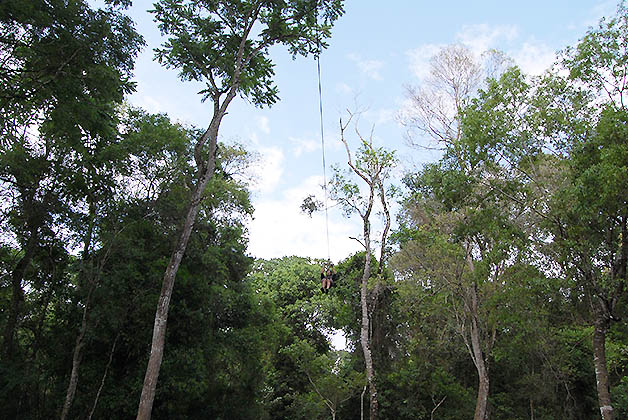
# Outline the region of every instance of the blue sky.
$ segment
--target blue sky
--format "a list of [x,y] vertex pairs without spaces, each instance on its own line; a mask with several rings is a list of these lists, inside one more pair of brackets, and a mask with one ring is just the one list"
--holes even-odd
[[[404,141],[404,131],[394,118],[405,102],[404,85],[420,85],[430,56],[446,45],[460,42],[478,53],[489,48],[501,49],[527,73],[540,73],[553,62],[556,51],[575,43],[603,16],[613,16],[617,2],[604,0],[557,0],[510,2],[492,0],[443,2],[411,0],[353,0],[345,3],[346,14],[336,23],[329,47],[321,57],[324,112],[325,148],[329,178],[331,164],[345,165],[346,155],[339,140],[338,119],[347,108],[365,110],[360,119],[363,132],[369,132],[373,126],[375,144],[396,150],[401,163],[399,173],[438,158],[436,154],[409,148]],[[303,198],[312,192],[321,196],[322,168],[316,63],[313,58],[292,58],[279,46],[272,51],[281,101],[269,109],[259,109],[239,99],[231,105],[221,127],[220,139],[225,142],[238,142],[259,153],[253,188],[255,218],[249,225],[249,251],[253,256],[267,258],[295,255],[327,258],[324,215],[319,213],[311,218],[300,213],[299,206]],[[130,13],[148,44],[136,64],[135,77],[138,89],[129,101],[152,112],[165,112],[178,121],[205,128],[211,116],[211,104],[201,103],[197,84],[180,82],[175,70],[164,69],[153,60],[153,50],[162,42],[156,24],[146,10],[152,8],[152,1],[135,0]],[[332,260],[337,261],[360,249],[360,244],[348,238],[360,233],[359,220],[344,218],[338,209],[330,208],[329,217]]]

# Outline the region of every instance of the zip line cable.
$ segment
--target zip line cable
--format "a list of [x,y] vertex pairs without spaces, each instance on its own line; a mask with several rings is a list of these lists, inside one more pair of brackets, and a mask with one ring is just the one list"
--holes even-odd
[[320,123],[320,127],[322,151],[323,179],[325,214],[326,236],[328,259],[331,263],[330,252],[329,230],[328,215],[328,198],[326,176],[325,146],[324,139],[323,107],[321,77],[320,56],[320,52],[316,57],[317,63],[318,86],[319,94],[319,103]]

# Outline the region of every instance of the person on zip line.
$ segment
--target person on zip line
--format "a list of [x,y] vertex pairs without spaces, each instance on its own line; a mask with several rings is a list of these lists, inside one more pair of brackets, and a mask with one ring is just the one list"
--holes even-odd
[[328,291],[334,284],[337,278],[337,273],[333,264],[331,264],[325,268],[323,265],[321,268],[321,282],[322,286],[321,289],[324,293],[328,293]]

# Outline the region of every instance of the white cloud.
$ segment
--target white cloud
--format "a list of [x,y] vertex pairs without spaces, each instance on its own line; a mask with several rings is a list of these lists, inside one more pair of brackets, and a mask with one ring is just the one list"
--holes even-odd
[[305,138],[289,137],[289,139],[294,145],[293,153],[295,157],[299,157],[304,153],[310,153],[320,149],[321,147],[320,140]]
[[615,15],[617,6],[617,0],[601,0],[591,8],[591,12],[589,14],[590,18],[583,23],[588,27],[597,27],[599,23],[599,19],[605,16],[608,17]]
[[517,38],[519,32],[517,27],[513,25],[499,25],[491,27],[487,24],[478,24],[474,25],[467,25],[463,26],[461,31],[456,34],[456,40],[471,49],[474,53],[479,55],[503,41],[512,41]]
[[336,92],[338,92],[344,94],[353,94],[354,91],[348,84],[344,83],[337,83],[336,86]]
[[[291,255],[308,256],[316,258],[328,258],[326,229],[324,212],[315,212],[311,218],[300,211],[300,205],[303,199],[310,194],[322,195],[320,187],[323,179],[319,176],[313,176],[304,180],[302,184],[294,188],[286,190],[279,199],[264,199],[254,203],[255,209],[254,219],[249,226],[250,237],[249,251],[253,256],[261,258],[277,258]],[[329,223],[330,255],[332,260],[336,262],[359,250],[359,243],[348,238],[358,234],[360,228],[355,222],[344,219],[337,209],[331,208],[329,212]]]
[[358,69],[368,77],[374,80],[382,80],[382,75],[381,77],[380,70],[384,67],[384,62],[377,60],[367,60],[363,59],[358,55],[353,53],[348,55],[348,57],[351,61],[355,62],[358,67]]
[[[465,25],[455,36],[456,41],[464,45],[471,50],[478,59],[485,51],[495,48],[505,51],[508,56],[514,59],[515,63],[526,73],[537,75],[549,68],[555,59],[555,51],[546,44],[532,38],[525,41],[518,40],[520,35],[518,27],[514,25],[502,25],[490,26],[486,24],[478,24],[474,25]],[[421,80],[425,80],[430,72],[430,59],[440,51],[446,45],[430,44],[425,44],[406,53],[409,58],[411,71]]]
[[278,186],[284,171],[283,164],[284,158],[284,154],[282,149],[278,147],[260,148],[259,152],[261,156],[259,163],[252,168],[255,180],[253,187],[254,190],[262,193],[271,193]]
[[525,73],[536,75],[540,75],[552,65],[556,58],[555,52],[547,45],[540,42],[529,41],[531,42],[526,42],[517,50],[512,53],[512,57]]
[[262,133],[266,134],[270,134],[270,132],[269,121],[267,117],[261,116],[256,118],[258,124],[258,128]]
[[417,48],[407,51],[406,55],[408,56],[410,63],[410,69],[418,79],[423,80],[430,74],[430,59],[440,51],[445,45],[439,44],[425,44]]
[[395,114],[396,111],[391,109],[380,109],[376,111],[375,112],[375,124],[378,125],[388,123],[394,120]]

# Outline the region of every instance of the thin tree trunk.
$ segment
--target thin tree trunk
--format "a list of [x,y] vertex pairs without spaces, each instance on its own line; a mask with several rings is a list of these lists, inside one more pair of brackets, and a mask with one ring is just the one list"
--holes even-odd
[[198,142],[197,149],[208,140],[211,152],[206,162],[201,162],[200,151],[194,153],[199,171],[199,177],[188,208],[182,230],[164,275],[161,291],[155,315],[150,355],[146,371],[136,420],[149,420],[155,396],[157,382],[163,355],[169,306],[176,275],[187,246],[200,206],[205,188],[213,176],[215,169],[218,131],[220,123],[226,112],[226,108],[235,95],[236,88],[234,87],[219,107],[215,102],[214,116],[210,125]]
[[[435,404],[435,407],[431,410],[431,414],[430,419],[433,420],[434,420],[434,417],[435,413],[445,400],[446,400],[447,396],[446,396],[442,398],[438,404]],[[433,402],[435,403],[434,399]]]
[[531,397],[529,402],[530,406],[530,418],[531,420],[535,420],[535,416],[534,403],[532,398]]
[[368,218],[364,221],[364,242],[366,246],[365,265],[361,285],[361,302],[362,316],[360,340],[365,360],[367,379],[369,387],[370,405],[370,420],[377,420],[378,404],[373,363],[370,345],[369,329],[370,325],[367,300],[368,298],[368,281],[370,277],[371,265],[370,234],[370,230]]
[[384,228],[382,233],[381,240],[381,245],[379,262],[378,269],[378,274],[381,274],[383,271],[384,263],[384,259],[386,255],[386,240],[390,229],[391,221],[391,217],[390,213],[386,199],[386,194],[383,183],[378,177],[377,184],[379,190],[380,202],[381,202],[385,218]]
[[480,335],[476,316],[472,316],[471,339],[471,344],[475,363],[478,374],[478,389],[475,412],[474,416],[474,420],[486,420],[488,417],[487,409],[488,405],[489,383],[488,367],[484,359],[483,352],[481,348]]
[[[371,350],[370,323],[368,307],[368,281],[370,277],[371,267],[370,218],[374,203],[375,189],[380,186],[382,203],[387,212],[387,207],[385,201],[385,192],[380,177],[383,167],[378,167],[374,173],[369,173],[358,168],[353,164],[348,144],[344,136],[344,132],[353,117],[351,113],[349,120],[345,126],[340,119],[341,140],[345,147],[347,153],[348,165],[358,176],[362,178],[369,187],[369,197],[367,203],[367,207],[363,213],[358,210],[363,222],[363,238],[364,242],[362,244],[365,248],[365,265],[361,283],[361,309],[362,315],[360,336],[360,340],[365,362],[367,380],[369,388],[370,404],[370,420],[376,420],[378,413],[378,396],[375,381],[375,376]],[[385,247],[385,235],[382,239],[382,248]],[[372,142],[367,142],[368,146],[372,148]],[[363,140],[358,131],[358,136]],[[387,234],[388,225],[385,230]]]
[[[81,271],[89,284],[89,289],[83,310],[81,325],[75,344],[73,352],[72,368],[69,382],[60,419],[65,420],[68,415],[72,405],[78,383],[79,375],[79,369],[82,356],[81,352],[84,345],[84,339],[87,331],[90,305],[92,295],[98,286],[99,280],[93,277],[93,271],[85,275],[85,265],[88,261],[90,252],[94,225],[95,213],[95,207],[94,203],[90,201],[89,208],[89,217],[88,228],[85,237],[83,250]],[[102,268],[103,260],[100,268]]]
[[111,365],[117,342],[121,334],[119,331],[115,338],[109,354],[109,359],[104,371],[100,386],[95,397],[93,405],[87,420],[91,420],[97,406],[98,401],[105,383],[106,378],[108,373],[108,371]]
[[187,246],[200,205],[204,190],[214,171],[213,163],[198,182],[188,209],[183,229],[164,275],[161,291],[155,316],[150,356],[145,375],[137,416],[137,420],[149,420],[150,418],[155,395],[156,387],[163,355],[169,306],[177,271]]
[[[495,339],[495,331],[487,346],[486,352],[482,347],[482,334],[478,319],[479,319],[479,309],[477,284],[473,283],[466,291],[466,305],[471,324],[470,329],[470,336],[471,340],[470,347],[467,345],[469,351],[475,366],[478,373],[478,391],[474,416],[474,420],[488,420],[488,399],[490,387],[488,361],[484,357],[489,354]],[[471,272],[475,271],[474,263],[469,250],[469,246],[467,246],[467,263]]]
[[605,342],[608,325],[608,321],[603,314],[598,314],[594,327],[593,340],[593,351],[597,390],[601,416],[603,420],[614,420],[614,415],[610,393],[610,388],[605,351]]
[[360,401],[361,402],[360,407],[361,407],[360,414],[360,419],[363,420],[364,420],[364,396],[366,392],[367,388],[367,385],[365,385],[361,394]]
[[73,353],[72,368],[69,382],[60,419],[65,420],[67,417],[73,401],[78,383],[78,376],[80,363],[82,356],[82,349],[85,343],[84,338],[86,334],[88,321],[88,309],[90,304],[92,288],[91,289],[84,307],[79,334],[76,339]]

